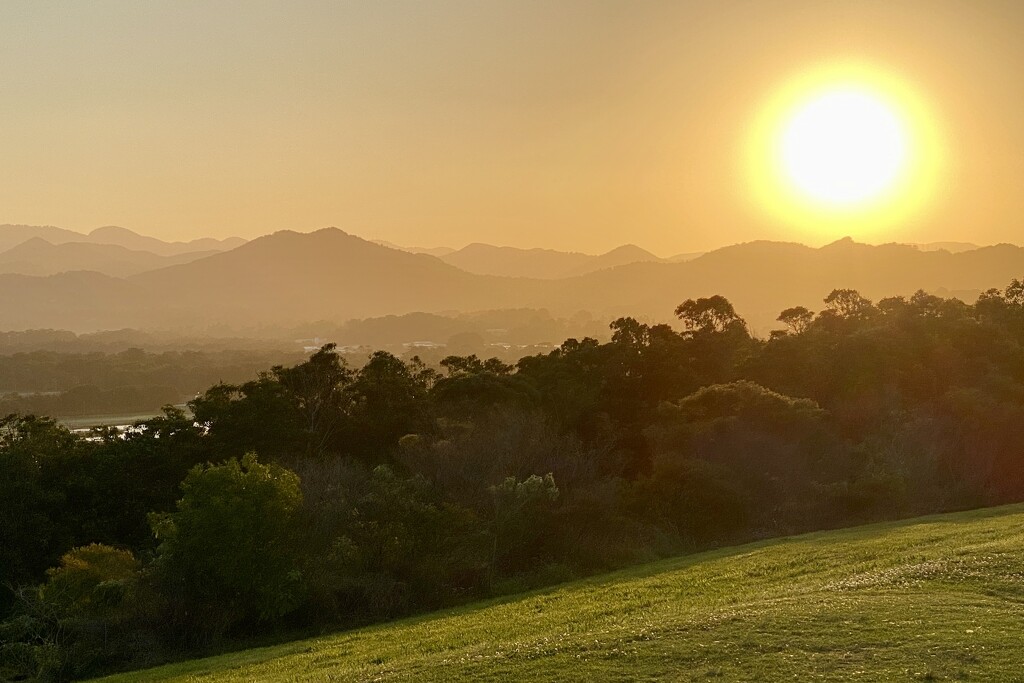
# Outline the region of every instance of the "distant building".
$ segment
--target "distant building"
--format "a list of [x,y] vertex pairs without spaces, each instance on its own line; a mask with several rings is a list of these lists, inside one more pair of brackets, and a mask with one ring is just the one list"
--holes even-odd
[[295,340],[295,343],[301,345],[305,353],[310,354],[317,352],[327,343],[326,340],[317,337],[309,339],[299,339]]
[[413,341],[404,343],[401,345],[406,349],[443,349],[447,345],[431,341]]

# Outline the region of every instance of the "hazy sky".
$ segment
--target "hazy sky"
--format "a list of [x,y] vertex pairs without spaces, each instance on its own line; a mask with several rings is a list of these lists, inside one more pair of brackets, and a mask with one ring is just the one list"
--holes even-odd
[[1024,2],[951,1],[646,1],[284,2],[4,0],[0,10],[0,223],[52,224],[83,230],[113,223],[167,239],[237,235],[251,237],[278,229],[308,230],[332,224],[355,234],[410,245],[461,245],[474,241],[598,252],[629,241],[665,255],[761,238],[814,240],[753,209],[742,167],[744,133],[761,104],[793,74],[822,61],[855,58],[898,73],[929,102],[949,142],[950,170],[930,213],[892,230],[892,240],[1020,241],[1024,206]]

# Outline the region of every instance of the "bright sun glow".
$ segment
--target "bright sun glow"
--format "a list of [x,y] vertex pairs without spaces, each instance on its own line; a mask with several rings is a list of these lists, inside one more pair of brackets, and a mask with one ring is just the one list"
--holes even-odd
[[921,99],[904,84],[883,71],[848,65],[832,66],[809,71],[782,87],[766,105],[752,130],[748,148],[747,164],[759,213],[767,212],[779,222],[825,238],[844,236],[876,237],[923,210],[934,195],[942,164],[942,149],[934,119]]
[[850,206],[874,199],[894,184],[906,167],[907,145],[904,126],[892,108],[872,93],[853,87],[847,86],[832,89],[816,95],[795,113],[781,135],[781,162],[789,180],[812,199],[836,205]]

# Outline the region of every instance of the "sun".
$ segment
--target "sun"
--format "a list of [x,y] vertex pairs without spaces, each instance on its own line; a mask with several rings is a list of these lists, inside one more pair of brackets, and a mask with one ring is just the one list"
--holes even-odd
[[850,207],[875,200],[896,184],[907,170],[908,154],[908,137],[906,126],[893,106],[874,93],[856,85],[841,85],[815,94],[796,110],[781,132],[779,158],[783,171],[790,182],[810,200],[840,207]]
[[944,163],[944,152],[935,117],[919,94],[888,70],[851,64],[839,64],[814,68],[788,81],[768,99],[750,130],[745,161],[757,212],[818,237],[878,237],[923,212],[933,200]]

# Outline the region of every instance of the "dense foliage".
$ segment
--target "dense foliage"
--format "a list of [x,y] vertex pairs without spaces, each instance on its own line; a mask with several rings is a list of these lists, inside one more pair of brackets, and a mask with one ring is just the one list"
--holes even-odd
[[295,367],[277,366],[244,384],[217,384],[191,402],[194,419],[173,408],[123,435],[108,429],[82,439],[44,418],[12,414],[0,423],[0,583],[7,587],[0,604],[0,676],[71,677],[145,663],[288,630],[341,627],[517,590],[664,555],[748,539],[929,512],[1024,500],[1024,285],[1015,280],[1006,290],[985,292],[973,306],[924,293],[872,303],[852,290],[835,290],[818,314],[799,307],[783,311],[769,340],[754,339],[731,304],[721,296],[685,301],[676,310],[684,331],[625,318],[613,322],[611,342],[570,339],[549,354],[524,358],[514,366],[473,356],[445,358],[438,370],[379,351],[357,370],[348,367],[329,344]]

